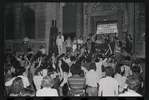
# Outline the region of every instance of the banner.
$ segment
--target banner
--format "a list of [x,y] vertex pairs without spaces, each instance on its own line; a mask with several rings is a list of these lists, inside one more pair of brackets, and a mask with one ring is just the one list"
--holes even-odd
[[[104,49],[108,50],[109,48],[108,44],[107,43],[103,44],[98,44],[93,42],[92,47],[93,49],[94,47],[93,53],[95,50],[96,49]],[[115,42],[113,42],[109,43],[110,46],[113,53],[115,52]]]
[[109,33],[118,33],[117,24],[118,23],[114,23],[112,24],[101,24],[97,25],[97,30],[96,34]]

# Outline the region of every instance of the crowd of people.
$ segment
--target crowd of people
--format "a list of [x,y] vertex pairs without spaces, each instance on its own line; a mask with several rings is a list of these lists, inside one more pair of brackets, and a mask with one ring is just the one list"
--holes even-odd
[[[109,36],[102,35],[103,39],[101,37],[89,35],[84,44],[82,35],[79,39],[74,38],[72,41],[69,36],[65,42],[64,37],[60,32],[56,41],[58,49],[58,55],[54,50],[52,54],[46,55],[46,50],[42,45],[37,52],[33,52],[31,48],[28,48],[26,53],[24,54],[17,55],[16,52],[9,49],[5,50],[4,76],[5,88],[4,92],[6,96],[38,96],[36,97],[45,96],[116,96],[143,96],[144,93],[143,72],[140,60],[134,57],[134,55],[131,51],[131,47],[132,48],[130,35],[127,35],[126,42],[124,45],[120,40],[117,39],[116,33],[110,41]],[[93,45],[99,44],[99,45],[104,43],[108,45],[108,49],[106,50],[101,48],[96,50]],[[110,42],[115,42],[115,49],[114,51],[111,49]],[[62,48],[64,43],[66,44],[66,52],[64,52]]]

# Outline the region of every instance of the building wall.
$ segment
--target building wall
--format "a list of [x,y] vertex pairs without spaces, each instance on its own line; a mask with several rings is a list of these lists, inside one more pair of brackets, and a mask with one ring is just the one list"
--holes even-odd
[[22,41],[24,32],[24,27],[22,23],[22,17],[24,12],[29,8],[33,9],[35,12],[35,39],[30,39],[29,43],[29,47],[33,49],[34,52],[37,52],[39,47],[42,46],[44,46],[46,48],[47,52],[48,53],[50,33],[50,28],[52,24],[51,23],[53,19],[57,20],[57,26],[60,32],[61,30],[62,32],[62,24],[59,23],[62,23],[62,16],[61,12],[62,8],[59,3],[14,3],[12,4],[6,4],[5,7],[5,13],[6,15],[8,11],[11,10],[14,12],[15,16],[15,39],[13,40],[5,40],[5,48],[11,47],[10,48],[13,50],[17,51],[19,53],[23,52],[22,45]]

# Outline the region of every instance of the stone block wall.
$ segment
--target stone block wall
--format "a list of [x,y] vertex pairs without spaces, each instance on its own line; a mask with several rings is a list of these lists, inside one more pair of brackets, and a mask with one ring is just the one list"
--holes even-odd
[[60,10],[62,10],[63,9],[58,9],[58,3],[9,3],[5,5],[5,14],[10,10],[12,10],[15,16],[15,40],[5,40],[5,48],[11,47],[10,48],[13,50],[17,51],[18,53],[23,52],[22,45],[23,34],[25,33],[25,30],[23,30],[22,17],[24,12],[29,8],[33,9],[35,13],[35,39],[30,39],[29,46],[29,47],[33,49],[34,52],[37,52],[40,46],[44,46],[46,49],[48,54],[49,39],[50,37],[50,30],[52,19],[56,19],[58,24],[58,27],[60,30],[62,26],[62,25],[59,24],[61,20],[61,23],[62,21],[62,19],[61,19],[62,15],[61,13],[60,15]]

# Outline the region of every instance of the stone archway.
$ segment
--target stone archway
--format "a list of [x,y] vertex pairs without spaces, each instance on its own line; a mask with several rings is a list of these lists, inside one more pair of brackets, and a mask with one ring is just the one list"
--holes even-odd
[[15,39],[15,16],[13,12],[12,11],[8,11],[7,13],[6,11],[5,20],[5,31],[4,29],[5,33],[5,39]]
[[23,35],[25,35],[31,39],[35,39],[35,11],[33,9],[29,8],[28,8],[23,12],[22,17],[22,31]]

